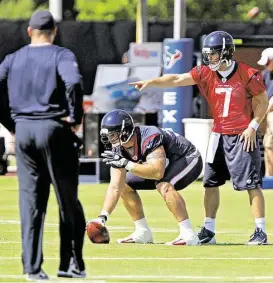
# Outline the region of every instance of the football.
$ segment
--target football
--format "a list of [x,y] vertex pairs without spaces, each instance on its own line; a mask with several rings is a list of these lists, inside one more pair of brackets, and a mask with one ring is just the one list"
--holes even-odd
[[249,19],[253,19],[257,17],[260,13],[260,9],[257,7],[253,7],[252,9],[248,11],[248,17]]
[[88,237],[92,243],[101,244],[108,244],[110,241],[110,236],[108,231],[106,227],[103,225],[97,222],[91,222],[87,224],[86,228],[86,232]]

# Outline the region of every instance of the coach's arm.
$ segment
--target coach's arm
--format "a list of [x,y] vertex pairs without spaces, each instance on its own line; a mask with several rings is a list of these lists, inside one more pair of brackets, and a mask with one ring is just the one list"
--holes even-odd
[[149,179],[159,180],[163,178],[165,171],[166,160],[166,156],[165,151],[163,146],[160,146],[149,154],[147,155],[146,159],[146,163],[142,164],[135,163],[130,161],[126,167],[127,171],[128,170],[133,174],[142,178]]

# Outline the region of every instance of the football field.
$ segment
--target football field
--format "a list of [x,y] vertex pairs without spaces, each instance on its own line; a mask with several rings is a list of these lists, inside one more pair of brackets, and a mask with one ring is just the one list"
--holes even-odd
[[[273,245],[252,247],[245,245],[254,230],[253,222],[246,192],[233,192],[230,182],[221,189],[221,203],[216,224],[217,238],[217,245],[192,247],[182,246],[164,246],[164,242],[172,240],[178,235],[178,225],[166,206],[163,200],[156,191],[146,191],[141,193],[147,220],[154,233],[155,244],[145,245],[136,244],[119,245],[115,243],[116,239],[130,234],[135,228],[121,201],[108,222],[111,240],[109,245],[92,244],[86,236],[84,251],[84,256],[86,264],[87,278],[79,280],[75,279],[60,279],[56,277],[59,261],[58,209],[54,192],[51,193],[46,220],[44,239],[44,261],[43,268],[53,281],[64,282],[182,282],[230,282],[234,281],[243,282],[273,282]],[[0,177],[0,282],[25,282],[25,277],[22,273],[20,231],[18,205],[18,186],[16,177]],[[81,185],[79,195],[85,211],[86,219],[96,218],[100,212],[107,184],[94,185]],[[198,182],[181,192],[185,199],[194,229],[198,231],[203,222],[203,192],[202,183]],[[270,243],[273,243],[273,190],[265,190],[267,221],[267,231]]]

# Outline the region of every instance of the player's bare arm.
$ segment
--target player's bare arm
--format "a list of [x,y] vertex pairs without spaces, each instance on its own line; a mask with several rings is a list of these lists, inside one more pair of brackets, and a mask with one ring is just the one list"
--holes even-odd
[[141,91],[148,87],[155,87],[166,88],[170,87],[187,86],[194,85],[196,84],[192,77],[193,76],[189,73],[185,73],[181,74],[170,74],[149,80],[140,81],[129,83],[130,85],[134,85],[137,90]]
[[268,110],[268,97],[265,90],[265,92],[259,94],[252,98],[257,101],[256,102],[257,106],[254,112],[254,117],[249,126],[246,130],[242,133],[241,140],[244,140],[244,147],[243,147],[247,152],[252,151],[257,147],[256,136],[256,132],[259,126],[266,114]]
[[125,186],[126,172],[127,171],[123,168],[115,168],[111,167],[110,171],[111,177],[110,183],[106,193],[103,207],[103,211],[106,211],[110,215],[115,208],[118,202],[121,193]]
[[164,175],[165,169],[166,160],[166,156],[165,151],[163,146],[160,146],[148,155],[147,154],[146,162],[145,164],[141,164],[130,162],[131,163],[126,166],[128,167],[130,172],[137,176],[148,179],[160,180]]
[[252,98],[257,101],[257,106],[254,112],[254,118],[257,123],[260,124],[264,118],[268,109],[269,103],[268,101],[268,97],[266,91]]

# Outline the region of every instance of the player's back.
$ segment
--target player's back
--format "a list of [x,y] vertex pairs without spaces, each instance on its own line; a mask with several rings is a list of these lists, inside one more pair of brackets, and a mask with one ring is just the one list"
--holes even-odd
[[134,162],[142,163],[146,161],[147,156],[161,146],[163,146],[165,151],[166,157],[169,161],[176,160],[183,157],[190,156],[199,156],[200,154],[192,143],[182,136],[169,130],[164,129],[153,126],[135,126],[135,133],[133,137],[134,141],[134,146],[131,151],[127,149],[120,145],[113,147],[112,150],[117,153]]
[[[20,49],[14,53],[8,56],[10,61],[10,65],[8,85],[9,90],[10,104],[12,115],[15,120],[24,119],[44,119],[61,117],[67,114],[69,109],[67,102],[64,83],[62,81],[58,72],[58,66],[60,58],[64,54],[73,55],[68,49],[54,45],[45,44],[43,45],[28,45]],[[75,72],[71,73],[67,72],[71,82],[78,82],[79,78],[75,76]]]
[[197,151],[195,147],[192,143],[182,136],[170,130],[153,126],[139,126],[136,130],[141,137],[141,152],[142,156],[146,158],[147,155],[158,147],[162,145],[164,148],[167,159],[174,160],[178,158],[193,154]]

